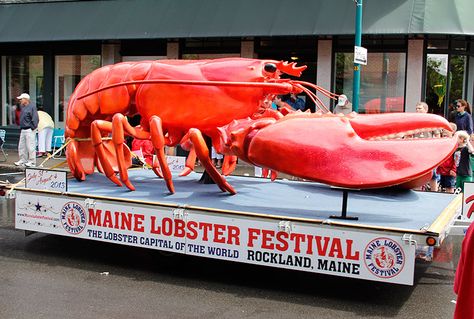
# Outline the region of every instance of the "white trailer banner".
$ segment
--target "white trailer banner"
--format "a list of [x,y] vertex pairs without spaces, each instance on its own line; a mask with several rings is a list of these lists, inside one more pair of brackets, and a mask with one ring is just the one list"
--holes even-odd
[[47,194],[23,192],[19,190],[16,197],[16,228],[21,229],[115,243],[233,261],[348,277],[409,285],[413,284],[415,258],[415,247],[401,240],[402,235],[383,234],[364,230],[346,230],[332,226],[216,212],[214,213],[196,210],[101,200],[93,200]]

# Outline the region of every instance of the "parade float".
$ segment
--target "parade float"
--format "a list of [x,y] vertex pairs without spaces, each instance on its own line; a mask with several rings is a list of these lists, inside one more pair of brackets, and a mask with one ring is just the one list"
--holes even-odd
[[[25,185],[15,187],[9,195],[16,197],[16,229],[62,235],[205,257],[326,274],[409,285],[413,284],[415,259],[422,256],[427,261],[435,248],[442,244],[455,220],[461,213],[462,195],[414,191],[410,189],[426,182],[434,168],[450,156],[456,147],[455,138],[431,139],[410,139],[406,136],[437,129],[452,130],[444,118],[430,114],[400,113],[364,115],[360,114],[332,114],[313,90],[334,100],[338,96],[314,84],[280,76],[298,77],[306,67],[280,61],[234,58],[223,59],[190,61],[172,60],[129,62],[103,67],[86,76],[77,86],[69,101],[66,120],[67,160],[72,179],[62,170],[26,169]],[[125,143],[126,136],[152,142],[156,156],[150,169],[129,170],[133,155]],[[273,110],[270,105],[275,95],[304,92],[316,105],[316,113]],[[164,147],[179,145],[191,151],[186,164],[179,174],[171,172]],[[272,179],[230,175],[238,159],[272,172]],[[227,158],[222,172],[212,165],[206,139]],[[201,175],[193,171],[196,156],[215,184],[199,184]],[[298,177],[297,181],[275,178],[280,173]],[[129,118],[140,114],[140,125],[130,125]]]

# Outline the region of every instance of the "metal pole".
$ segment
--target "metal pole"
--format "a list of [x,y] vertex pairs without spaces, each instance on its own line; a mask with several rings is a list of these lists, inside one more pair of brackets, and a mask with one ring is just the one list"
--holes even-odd
[[[353,92],[353,96],[352,101],[353,111],[358,112],[359,108],[359,103],[360,81],[360,64],[354,62],[354,69]],[[355,32],[355,46],[361,46],[362,21],[362,8],[363,0],[354,0],[356,4],[356,9]]]

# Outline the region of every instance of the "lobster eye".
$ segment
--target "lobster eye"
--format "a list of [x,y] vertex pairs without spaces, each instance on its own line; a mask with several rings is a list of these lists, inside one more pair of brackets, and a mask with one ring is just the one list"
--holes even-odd
[[277,69],[276,65],[272,63],[267,63],[269,64],[265,64],[264,69],[267,72],[271,73],[275,73],[277,70]]

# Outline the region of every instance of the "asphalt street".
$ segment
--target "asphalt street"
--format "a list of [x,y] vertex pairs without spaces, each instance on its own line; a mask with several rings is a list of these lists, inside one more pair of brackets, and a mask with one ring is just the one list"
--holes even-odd
[[447,242],[443,249],[455,247],[451,260],[444,258],[438,262],[416,264],[416,282],[413,287],[387,284],[242,264],[226,262],[189,256],[163,254],[157,251],[45,234],[35,234],[25,237],[24,232],[14,229],[13,218],[14,200],[1,200],[0,205],[0,318],[220,318],[444,318],[451,318],[455,307],[452,288],[460,238],[456,238],[454,243]]

